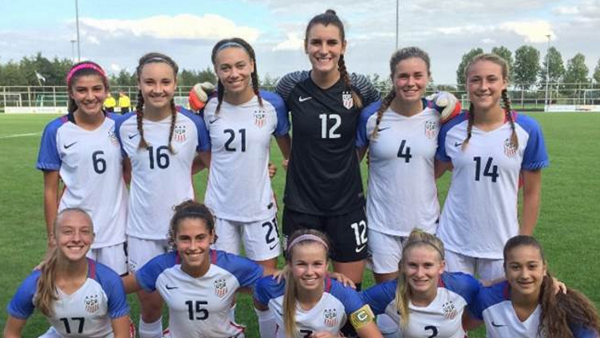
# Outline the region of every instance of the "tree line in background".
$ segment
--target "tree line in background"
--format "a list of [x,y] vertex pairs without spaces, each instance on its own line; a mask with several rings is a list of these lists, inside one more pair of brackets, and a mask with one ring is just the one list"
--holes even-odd
[[[587,85],[593,83],[600,84],[600,59],[598,62],[591,77],[589,77],[589,70],[585,63],[585,55],[578,53],[566,62],[566,67],[560,52],[554,47],[549,48],[546,56],[542,60],[539,50],[531,46],[525,45],[520,47],[513,53],[507,48],[503,46],[492,48],[491,52],[503,57],[510,65],[510,80],[512,85],[523,90],[528,90],[534,87],[542,88],[546,83],[546,73],[548,69],[548,82],[556,84]],[[66,74],[73,64],[72,60],[66,58],[49,60],[39,52],[35,56],[21,58],[20,62],[10,61],[4,63],[0,60],[0,86],[31,86],[40,85],[61,86],[65,84],[64,79]],[[199,71],[184,69],[179,74],[178,81],[180,86],[191,86],[199,82],[207,81],[215,83],[216,77],[211,67]],[[453,91],[464,91],[465,81],[464,71],[466,66],[475,55],[485,52],[480,48],[474,48],[463,55],[456,71],[456,80],[457,86],[438,86],[438,89]],[[121,70],[117,73],[109,76],[111,86],[135,86],[137,82],[135,73],[130,73],[126,70]],[[382,78],[377,73],[369,77],[376,87],[386,89],[390,86],[387,75]],[[261,77],[261,86],[268,87],[273,87],[278,79],[267,75]],[[575,91],[576,87],[569,88],[564,85],[558,89],[565,94]]]

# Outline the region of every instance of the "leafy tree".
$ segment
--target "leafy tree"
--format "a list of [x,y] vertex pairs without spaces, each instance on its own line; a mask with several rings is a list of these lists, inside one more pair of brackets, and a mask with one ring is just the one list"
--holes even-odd
[[544,57],[542,66],[540,69],[539,78],[539,82],[544,85],[546,81],[546,70],[548,67],[549,82],[554,83],[560,82],[565,74],[565,69],[564,64],[561,53],[554,47],[548,49],[547,55]]
[[0,85],[6,86],[10,86],[23,85],[26,81],[24,75],[21,71],[21,66],[17,62],[9,61],[6,65],[1,66],[0,77]]
[[540,68],[540,52],[534,47],[525,45],[518,48],[515,52],[515,59],[513,75],[513,82],[519,87],[524,90],[529,89],[536,81]]
[[503,46],[499,46],[501,47],[496,47],[492,48],[491,52],[501,57],[508,63],[509,69],[509,80],[512,79],[513,67],[513,63],[514,63],[512,55],[512,52],[507,48]]
[[198,82],[208,82],[212,83],[216,85],[217,83],[217,79],[216,75],[213,70],[213,69],[207,66],[207,68],[198,72]]
[[465,74],[466,67],[475,56],[484,52],[483,49],[479,48],[472,48],[468,53],[464,54],[463,54],[461,62],[458,67],[456,74],[457,84],[459,85],[458,88],[463,88],[466,83]]
[[580,93],[580,88],[581,84],[585,84],[589,83],[588,74],[589,74],[589,70],[585,63],[585,57],[582,53],[577,53],[572,59],[568,60],[567,65],[567,69],[564,78],[564,82],[566,87],[564,89],[564,93],[570,95],[573,97],[579,97]]
[[259,78],[260,83],[260,87],[269,90],[274,90],[275,86],[279,79],[278,77],[274,78],[272,78],[268,73],[263,76]]
[[600,84],[600,59],[599,59],[594,71],[593,78],[597,84]]

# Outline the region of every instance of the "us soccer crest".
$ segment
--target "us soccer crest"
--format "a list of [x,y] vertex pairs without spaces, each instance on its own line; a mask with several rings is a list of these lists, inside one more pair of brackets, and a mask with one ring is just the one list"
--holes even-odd
[[511,157],[512,157],[516,154],[517,150],[517,146],[513,144],[510,138],[507,138],[504,142],[504,152],[506,156]]
[[219,298],[223,298],[227,292],[228,291],[225,279],[219,279],[215,281],[214,282],[215,289],[215,293]]
[[112,145],[119,146],[119,143],[115,133],[114,129],[111,129],[108,133],[108,137],[109,141]]
[[266,121],[266,112],[263,110],[255,110],[253,114],[254,118],[254,123],[257,127],[262,128],[264,125]]
[[186,126],[184,125],[178,125],[180,126],[176,126],[174,130],[174,139],[175,141],[180,143],[185,141],[187,138],[186,130]]
[[442,305],[444,316],[447,319],[453,319],[456,317],[457,313],[455,306],[452,301],[448,301]]
[[351,92],[345,91],[343,93],[342,91],[342,96],[343,106],[348,110],[352,108],[354,104],[352,97]]
[[437,136],[436,129],[438,123],[436,121],[430,120],[425,123],[425,134],[427,138],[432,139],[436,137]]
[[88,295],[90,296],[86,296],[84,300],[85,308],[86,311],[91,314],[95,313],[99,308],[99,296],[97,295]]
[[337,317],[337,313],[336,309],[325,309],[323,313],[324,317],[324,324],[330,327],[337,325],[338,321]]

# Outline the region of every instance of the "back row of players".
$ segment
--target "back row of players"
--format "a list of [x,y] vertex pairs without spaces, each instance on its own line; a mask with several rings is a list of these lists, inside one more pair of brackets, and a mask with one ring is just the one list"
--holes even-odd
[[[74,66],[68,74],[69,114],[50,123],[44,133],[37,166],[44,172],[45,211],[51,257],[68,257],[72,250],[88,251],[80,242],[92,245],[88,256],[122,274],[127,273],[125,246],[127,241],[129,269],[137,279],[137,284],[126,278],[127,290],[142,289],[138,294],[141,304],[140,337],[158,337],[162,334],[161,317],[162,298],[170,304],[172,337],[191,336],[229,337],[244,333],[235,323],[219,332],[204,331],[225,322],[213,305],[213,297],[222,305],[231,301],[228,295],[240,286],[254,285],[261,274],[273,272],[281,250],[276,215],[277,209],[267,172],[271,134],[275,137],[285,159],[289,161],[284,201],[283,228],[291,272],[304,267],[306,272],[287,276],[296,282],[290,290],[318,290],[314,293],[279,294],[276,284],[255,291],[263,338],[272,334],[324,337],[319,328],[307,324],[318,317],[335,335],[347,312],[361,337],[376,337],[368,308],[361,307],[366,299],[378,314],[384,312],[388,303],[398,304],[405,337],[458,337],[462,310],[474,298],[461,290],[478,290],[479,284],[460,274],[445,275],[444,271],[476,273],[485,280],[498,279],[513,270],[502,247],[513,235],[532,235],[539,209],[542,168],[549,164],[540,128],[533,119],[512,112],[506,92],[508,68],[502,59],[489,53],[476,57],[466,69],[470,109],[441,126],[440,106],[422,97],[430,76],[428,55],[417,48],[404,48],[393,54],[390,64],[393,89],[383,100],[365,77],[347,73],[344,61],[345,41],[343,24],[332,10],[314,17],[306,28],[305,50],[312,65],[312,71],[291,73],[280,80],[276,94],[259,91],[254,50],[241,38],[222,40],[213,47],[212,59],[218,78],[218,96],[208,101],[201,118],[173,104],[178,67],[167,55],[151,53],[141,57],[137,72],[140,89],[136,113],[119,117],[104,114],[100,108],[108,90],[107,77],[99,65],[87,61]],[[214,225],[200,204],[183,204],[187,218],[199,219],[201,224],[180,239],[178,234],[185,228],[175,215],[170,236],[178,253],[168,253],[167,229],[176,204],[195,197],[191,174],[210,166],[205,202],[215,215]],[[360,288],[366,256],[371,253],[375,277],[380,289],[365,292],[362,299],[337,290],[317,267],[327,266],[327,252],[332,257],[334,270],[345,274]],[[57,222],[57,211],[76,207],[88,212],[96,229],[93,244],[67,225],[68,233],[78,245],[61,243],[63,225]],[[556,316],[549,322],[538,307],[515,310],[504,333],[526,330],[557,332]],[[514,270],[544,270],[534,289],[541,293],[546,267],[538,244],[529,237],[521,237],[514,246],[534,247],[538,264],[516,259]],[[435,179],[452,169],[452,184],[440,218]],[[599,331],[597,315],[581,310],[589,316],[569,321],[572,332]],[[358,163],[369,149],[369,190],[366,213]],[[175,284],[187,276],[213,278],[199,286],[199,293]],[[16,305],[17,296],[9,308],[8,332],[13,319],[25,321],[29,313]],[[434,306],[440,318],[409,319],[409,315],[423,307]],[[70,317],[66,315],[51,323],[61,336],[69,336]],[[296,261],[295,246],[304,242],[320,246],[327,250],[309,250]],[[33,306],[39,271],[24,283]],[[407,258],[410,245],[429,249],[429,257]],[[524,195],[521,226],[517,218],[517,196],[521,177]],[[242,240],[248,257],[265,268],[222,252],[239,253]],[[319,301],[324,291],[342,303],[342,309]],[[420,231],[407,238],[416,226],[439,235],[446,248],[434,237]],[[288,110],[294,126],[293,146],[289,133]],[[449,291],[444,297],[437,290],[440,279]],[[272,318],[262,312],[267,308],[277,321],[271,331]],[[296,300],[300,305],[295,316],[298,326],[288,316],[296,310]],[[57,282],[55,292],[71,294]],[[210,275],[213,264],[225,270]],[[270,297],[282,300],[282,305],[271,305]],[[59,178],[66,188],[59,199]],[[457,288],[443,277],[459,280]],[[489,326],[488,335],[494,336],[496,325]],[[181,322],[182,315],[197,325]],[[111,318],[120,318],[123,312],[111,313]],[[207,242],[218,252],[197,243]],[[525,282],[510,283],[513,290]],[[400,319],[391,311],[396,327]],[[161,275],[172,268],[175,275]],[[207,322],[209,315],[221,321]],[[170,297],[179,288],[183,294]],[[125,183],[130,181],[129,198]],[[327,233],[331,244],[320,234]],[[312,311],[320,303],[324,308]]]

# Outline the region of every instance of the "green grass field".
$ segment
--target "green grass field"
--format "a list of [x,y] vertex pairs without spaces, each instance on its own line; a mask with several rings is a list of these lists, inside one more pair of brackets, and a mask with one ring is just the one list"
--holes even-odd
[[[566,282],[569,287],[581,290],[598,305],[600,305],[600,244],[600,214],[596,209],[600,202],[600,174],[596,171],[600,166],[600,154],[596,142],[600,141],[600,114],[584,113],[547,114],[537,113],[531,114],[542,124],[552,165],[543,173],[543,199],[539,221],[535,233],[544,246],[551,270],[560,279]],[[0,227],[3,231],[0,242],[0,326],[4,327],[7,305],[20,283],[41,260],[46,249],[45,228],[43,219],[42,174],[35,167],[41,132],[46,123],[55,117],[47,115],[0,115]],[[237,310],[237,321],[248,326],[246,337],[253,338],[259,335],[250,296],[242,295],[239,299]],[[23,337],[36,337],[48,328],[46,320],[36,313],[29,321]],[[272,184],[278,196],[282,196],[285,173],[281,167]],[[205,172],[195,178],[198,197],[202,201],[206,179]],[[440,199],[445,199],[450,175],[446,174],[439,182]],[[131,296],[132,316],[136,324],[139,311],[136,301]],[[271,160],[278,165],[282,161],[275,146]],[[368,270],[365,276],[365,286],[374,284]],[[484,337],[481,328],[470,337]],[[363,168],[363,176],[366,180],[366,168]]]

